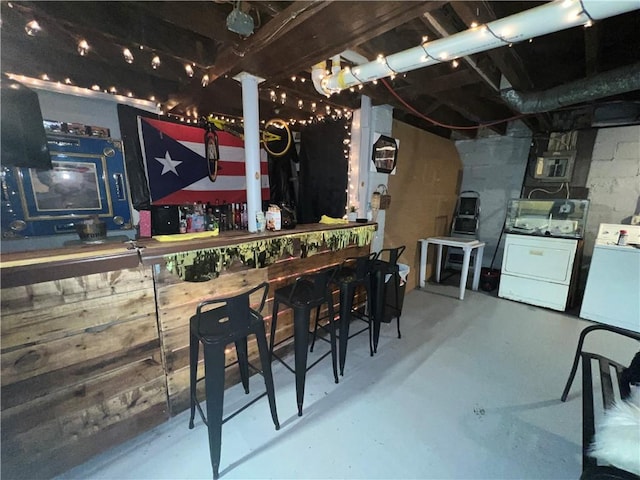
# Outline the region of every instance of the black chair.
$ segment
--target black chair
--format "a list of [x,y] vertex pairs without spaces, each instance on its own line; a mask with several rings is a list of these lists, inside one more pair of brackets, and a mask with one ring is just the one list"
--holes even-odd
[[[191,408],[189,424],[190,430],[193,426],[196,407],[208,429],[210,454],[214,480],[219,476],[222,424],[267,394],[272,417],[276,430],[280,428],[276,408],[273,379],[264,322],[260,312],[264,306],[268,291],[268,283],[265,282],[256,287],[235,296],[207,300],[199,304],[195,315],[190,318],[190,390]],[[225,346],[231,343],[235,343],[240,373],[245,393],[249,393],[249,367],[263,374],[266,391],[223,420],[223,409],[225,374]],[[198,382],[197,373],[200,343],[203,343],[205,375],[206,417],[197,399],[196,387]],[[252,334],[256,337],[262,368],[262,373],[248,362],[247,337]],[[263,290],[260,306],[257,311],[250,307],[250,295]]]
[[[329,269],[298,277],[294,283],[276,290],[274,295],[270,342],[269,349],[272,355],[296,376],[296,391],[298,411],[298,415],[302,416],[306,372],[331,353],[335,383],[338,383],[336,341],[333,302],[333,297],[329,287],[329,280],[334,271]],[[274,344],[278,313],[280,304],[290,307],[294,314],[294,368],[290,367],[284,360],[274,353]],[[307,368],[307,351],[310,332],[309,328],[312,310],[316,310],[316,321],[318,321],[320,310],[325,303],[327,307],[328,328],[330,336],[331,349]],[[290,337],[278,343],[286,342]]]
[[[379,337],[381,322],[388,323],[395,317],[397,321],[397,330],[398,338],[401,338],[400,321],[404,296],[404,286],[401,286],[401,279],[399,273],[398,260],[406,248],[406,246],[399,246],[401,247],[383,249],[379,251],[374,260],[371,268],[372,286],[372,300],[374,317],[373,350],[376,354]],[[387,281],[387,275],[391,276]]]
[[[370,279],[371,267],[376,256],[375,252],[370,254],[357,257],[351,257],[344,259],[329,280],[330,284],[339,286],[339,299],[340,303],[339,312],[339,365],[340,375],[343,375],[346,361],[347,344],[349,339],[363,332],[368,330],[369,338],[370,356],[374,355],[372,326],[373,322],[372,309],[371,283]],[[366,294],[366,303],[364,308],[355,308],[353,303],[355,295],[359,287],[363,288]],[[368,325],[354,333],[349,334],[350,324],[353,317],[362,320]],[[316,338],[319,323],[316,319],[311,347],[312,352]]]
[[588,454],[595,435],[594,395],[595,379],[592,373],[592,361],[597,362],[600,380],[599,387],[602,397],[602,404],[606,409],[615,403],[615,395],[614,382],[619,386],[621,394],[625,391],[621,381],[623,374],[624,366],[602,355],[583,351],[583,346],[586,336],[593,331],[602,330],[608,331],[640,341],[640,333],[625,329],[601,324],[597,324],[584,328],[580,335],[570,374],[561,397],[562,403],[566,400],[576,373],[579,362],[582,358],[582,399],[583,433],[582,437],[583,457],[582,463],[583,471],[581,479],[585,480],[608,479],[633,479],[638,480],[637,476],[614,467],[597,465],[597,460]]

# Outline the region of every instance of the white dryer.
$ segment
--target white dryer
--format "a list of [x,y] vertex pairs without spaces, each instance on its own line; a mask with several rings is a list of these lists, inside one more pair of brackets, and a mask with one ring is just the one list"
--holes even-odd
[[577,266],[575,262],[579,239],[528,236],[508,233],[506,237],[498,296],[505,298],[561,311],[565,311],[570,296],[572,281]]

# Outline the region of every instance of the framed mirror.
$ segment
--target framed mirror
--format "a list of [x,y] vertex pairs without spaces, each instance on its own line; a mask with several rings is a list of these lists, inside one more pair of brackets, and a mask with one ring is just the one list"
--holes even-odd
[[398,152],[398,140],[388,136],[380,134],[375,134],[372,152],[372,171],[376,171],[380,173],[395,174]]

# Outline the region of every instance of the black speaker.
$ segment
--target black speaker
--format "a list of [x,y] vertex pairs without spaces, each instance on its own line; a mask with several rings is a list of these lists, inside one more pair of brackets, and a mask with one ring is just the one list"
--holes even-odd
[[179,207],[174,205],[172,206],[167,205],[159,206],[155,206],[151,205],[151,217],[152,235],[162,235],[175,234],[179,233]]

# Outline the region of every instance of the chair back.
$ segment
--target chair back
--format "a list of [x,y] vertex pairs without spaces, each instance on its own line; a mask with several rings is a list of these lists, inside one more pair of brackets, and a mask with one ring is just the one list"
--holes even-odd
[[393,248],[387,248],[380,250],[377,254],[375,258],[377,260],[384,260],[385,255],[388,259],[387,262],[392,265],[396,265],[399,257],[400,257],[406,248],[404,245],[399,247]]
[[377,255],[376,253],[372,253],[356,257],[349,257],[344,259],[336,271],[335,274],[332,278],[337,282],[362,282],[366,280],[371,271],[372,265]]
[[330,278],[333,274],[334,270],[322,270],[315,273],[303,275],[297,278],[293,288],[290,292],[288,300],[290,304],[314,306],[319,305],[326,302],[330,295],[328,286]]
[[[264,306],[268,291],[269,286],[267,282],[263,283],[247,291],[228,297],[221,297],[209,299],[202,302],[197,307],[195,316],[196,328],[201,335],[216,335],[233,332],[239,332],[248,329],[252,321],[261,317],[260,312]],[[263,290],[261,301],[257,310],[251,308],[251,295],[260,290]]]

